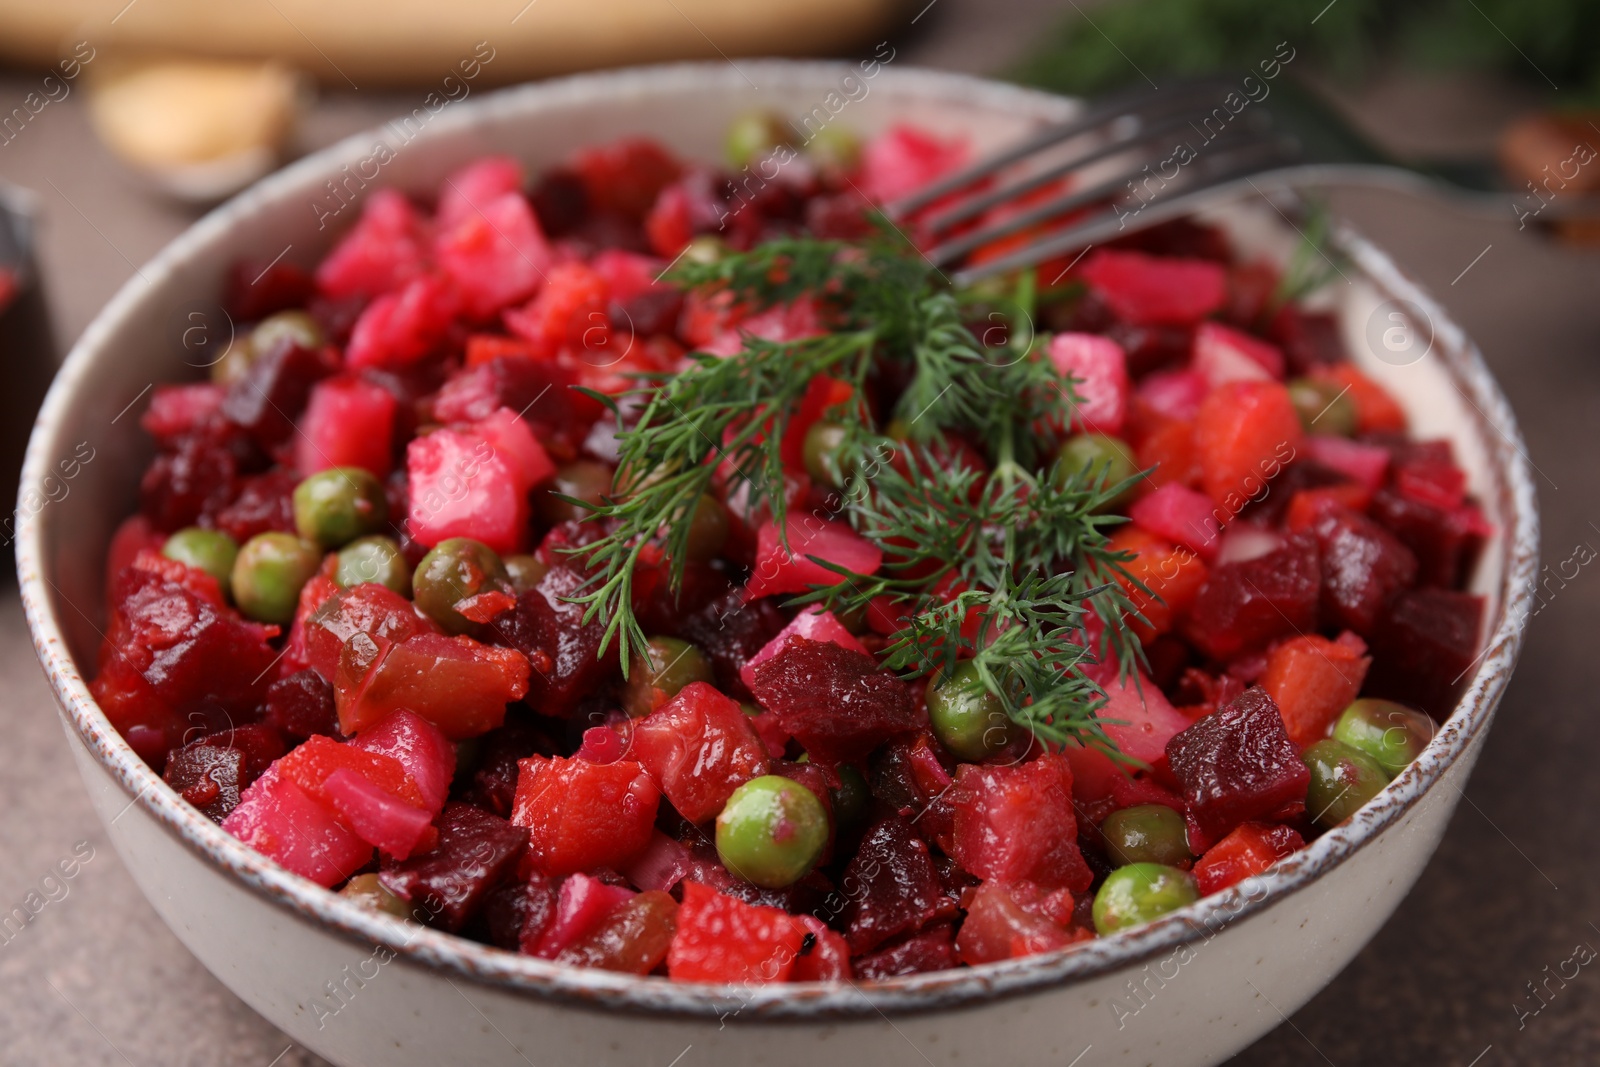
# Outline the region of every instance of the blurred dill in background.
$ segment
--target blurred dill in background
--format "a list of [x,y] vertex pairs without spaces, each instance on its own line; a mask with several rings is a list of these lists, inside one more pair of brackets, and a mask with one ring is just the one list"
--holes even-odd
[[1252,67],[1284,40],[1326,73],[1342,80],[1358,80],[1383,64],[1395,61],[1417,69],[1495,71],[1559,92],[1561,105],[1600,105],[1600,0],[1332,0],[1126,0],[1074,9],[1010,74],[1019,81],[1068,94],[1093,93],[1161,77]]

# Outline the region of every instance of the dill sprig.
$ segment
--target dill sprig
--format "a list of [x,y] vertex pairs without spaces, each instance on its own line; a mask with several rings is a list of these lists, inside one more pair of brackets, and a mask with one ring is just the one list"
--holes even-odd
[[[873,336],[855,331],[781,343],[749,338],[742,353],[726,359],[700,355],[693,367],[637,391],[649,398],[635,426],[619,435],[619,456],[613,495],[598,506],[569,497],[562,498],[608,523],[608,533],[574,550],[599,572],[597,581],[573,601],[586,605],[585,622],[598,616],[607,620],[600,654],[616,640],[625,672],[634,653],[644,649],[647,639],[632,610],[633,572],[648,546],[659,543],[668,557],[673,588],[681,586],[694,510],[725,462],[745,484],[751,499],[767,502],[780,529],[784,519],[782,441],[789,416],[813,376],[852,364],[848,377],[858,384],[865,378]],[[592,393],[618,413],[617,400]]]
[[[908,676],[946,677],[960,657],[974,659],[979,677],[1015,721],[1049,744],[1076,740],[1113,750],[1095,718],[1105,695],[1081,668],[1113,653],[1126,673],[1143,659],[1128,623],[1138,617],[1124,589],[1126,556],[1109,549],[1107,529],[1122,519],[1100,510],[1129,484],[1108,485],[1080,470],[1059,478],[1042,464],[1049,426],[1077,401],[1071,385],[1034,347],[1030,328],[1006,330],[1001,344],[985,344],[966,323],[973,296],[951,291],[941,275],[896,234],[885,228],[864,244],[787,237],[709,262],[681,263],[668,277],[685,288],[721,291],[752,311],[809,296],[837,332],[787,343],[747,337],[742,351],[723,359],[699,355],[679,374],[656,377],[637,390],[644,412],[618,435],[620,454],[613,496],[587,508],[606,533],[573,549],[596,573],[577,601],[586,606],[584,620],[606,619],[601,655],[617,640],[624,668],[647,639],[632,610],[632,571],[651,544],[672,561],[672,587],[680,585],[693,508],[723,470],[753,507],[764,505],[781,531],[786,523],[781,448],[791,414],[816,374],[830,374],[855,387],[848,410],[829,415],[847,431],[834,459],[842,491],[835,510],[888,554],[880,574],[860,575],[811,556],[840,579],[791,600],[848,613],[881,596],[904,608],[906,628],[886,652],[886,665]],[[894,409],[897,441],[877,431],[866,401],[868,378],[879,361],[897,361],[910,378]],[[981,471],[949,454],[946,432],[956,432],[981,447],[989,469]],[[1024,274],[1006,300],[1012,319],[1028,319],[1034,300],[1033,278]],[[1086,648],[1084,618],[1091,605],[1107,623],[1099,649]],[[976,638],[961,632],[973,608],[982,608]]]

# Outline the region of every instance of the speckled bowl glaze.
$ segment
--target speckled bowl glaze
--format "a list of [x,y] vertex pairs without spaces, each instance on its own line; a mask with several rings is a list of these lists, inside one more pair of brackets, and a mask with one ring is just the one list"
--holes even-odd
[[[730,988],[568,969],[404,924],[360,908],[253,853],[177,798],[115,733],[87,690],[103,623],[102,563],[111,530],[134,506],[138,477],[151,452],[136,419],[151,383],[198,376],[178,340],[196,308],[215,307],[225,266],[237,256],[310,262],[331,242],[329,179],[360,171],[382,138],[391,149],[376,182],[427,191],[459,164],[486,152],[511,152],[537,170],[584,144],[646,131],[691,157],[714,158],[729,119],[755,105],[797,114],[824,107],[843,125],[866,134],[902,120],[969,137],[980,151],[1077,109],[1073,101],[967,77],[883,66],[866,79],[856,64],[748,62],[660,67],[570,78],[510,90],[445,109],[403,146],[389,129],[354,137],[278,173],[198,222],[132,278],[76,344],[38,419],[24,469],[17,558],[27,618],[83,778],[118,852],[161,917],[216,976],[298,1043],[342,1066],[468,1064],[812,1065],[816,1063],[1215,1064],[1277,1024],[1331,980],[1388,917],[1431,857],[1471,769],[1517,656],[1536,568],[1537,519],[1534,492],[1511,411],[1469,339],[1374,247],[1349,232],[1338,238],[1351,262],[1323,297],[1341,315],[1354,356],[1400,396],[1420,433],[1450,436],[1496,528],[1475,584],[1489,599],[1487,646],[1458,708],[1426,752],[1363,811],[1272,871],[1131,932],[1008,963],[865,984]],[[1233,201],[1209,211],[1251,253],[1286,258],[1296,237],[1269,206]],[[1432,347],[1415,363],[1379,358],[1367,340],[1400,299],[1431,322]],[[42,508],[29,489],[60,484],[61,464],[86,442],[94,457]]]

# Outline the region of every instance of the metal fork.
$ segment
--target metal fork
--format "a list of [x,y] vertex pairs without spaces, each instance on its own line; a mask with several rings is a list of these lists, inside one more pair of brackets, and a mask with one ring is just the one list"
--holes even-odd
[[[1452,196],[1466,206],[1502,210],[1515,204],[1492,162],[1402,162],[1382,152],[1308,91],[1287,82],[1272,85],[1260,100],[1244,97],[1239,82],[1206,77],[1092,102],[1077,119],[1045,128],[1016,145],[885,206],[891,219],[912,221],[931,261],[941,267],[957,267],[983,246],[1055,223],[1018,249],[953,272],[957,286],[1031,266],[1179,216],[1227,192],[1265,191],[1353,183]],[[985,215],[1006,204],[1014,209],[986,222]],[[1234,112],[1225,102],[1247,102]]]

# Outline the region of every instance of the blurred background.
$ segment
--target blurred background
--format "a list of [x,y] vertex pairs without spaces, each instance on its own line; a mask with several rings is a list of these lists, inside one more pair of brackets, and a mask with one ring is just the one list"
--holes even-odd
[[[1296,52],[1293,72],[1396,155],[1495,162],[1510,187],[1502,214],[1464,214],[1431,199],[1368,190],[1330,189],[1329,201],[1437,295],[1480,343],[1517,410],[1537,473],[1544,516],[1547,606],[1529,624],[1527,649],[1486,750],[1442,848],[1396,917],[1333,985],[1234,1063],[1589,1064],[1600,1062],[1600,977],[1586,972],[1555,987],[1545,979],[1580,946],[1600,945],[1600,874],[1593,813],[1600,804],[1600,743],[1589,721],[1599,687],[1600,577],[1571,563],[1600,549],[1600,483],[1595,428],[1600,418],[1600,220],[1539,218],[1543,202],[1600,192],[1600,34],[1597,0],[982,0],[572,0],[228,0],[0,0],[0,355],[8,378],[0,406],[0,489],[10,499],[26,433],[55,363],[120,284],[211,205],[284,162],[415,109],[431,95],[453,101],[527,79],[636,63],[765,55],[867,57],[881,40],[897,49],[895,62],[986,74],[1072,94],[1092,94],[1190,72],[1240,72],[1286,41]],[[0,1059],[9,1064],[241,1065],[263,1067],[317,1064],[215,982],[160,923],[120,866],[82,794],[12,591],[0,595],[0,913],[23,901],[61,855],[91,856],[67,890],[17,933],[0,936]]]

